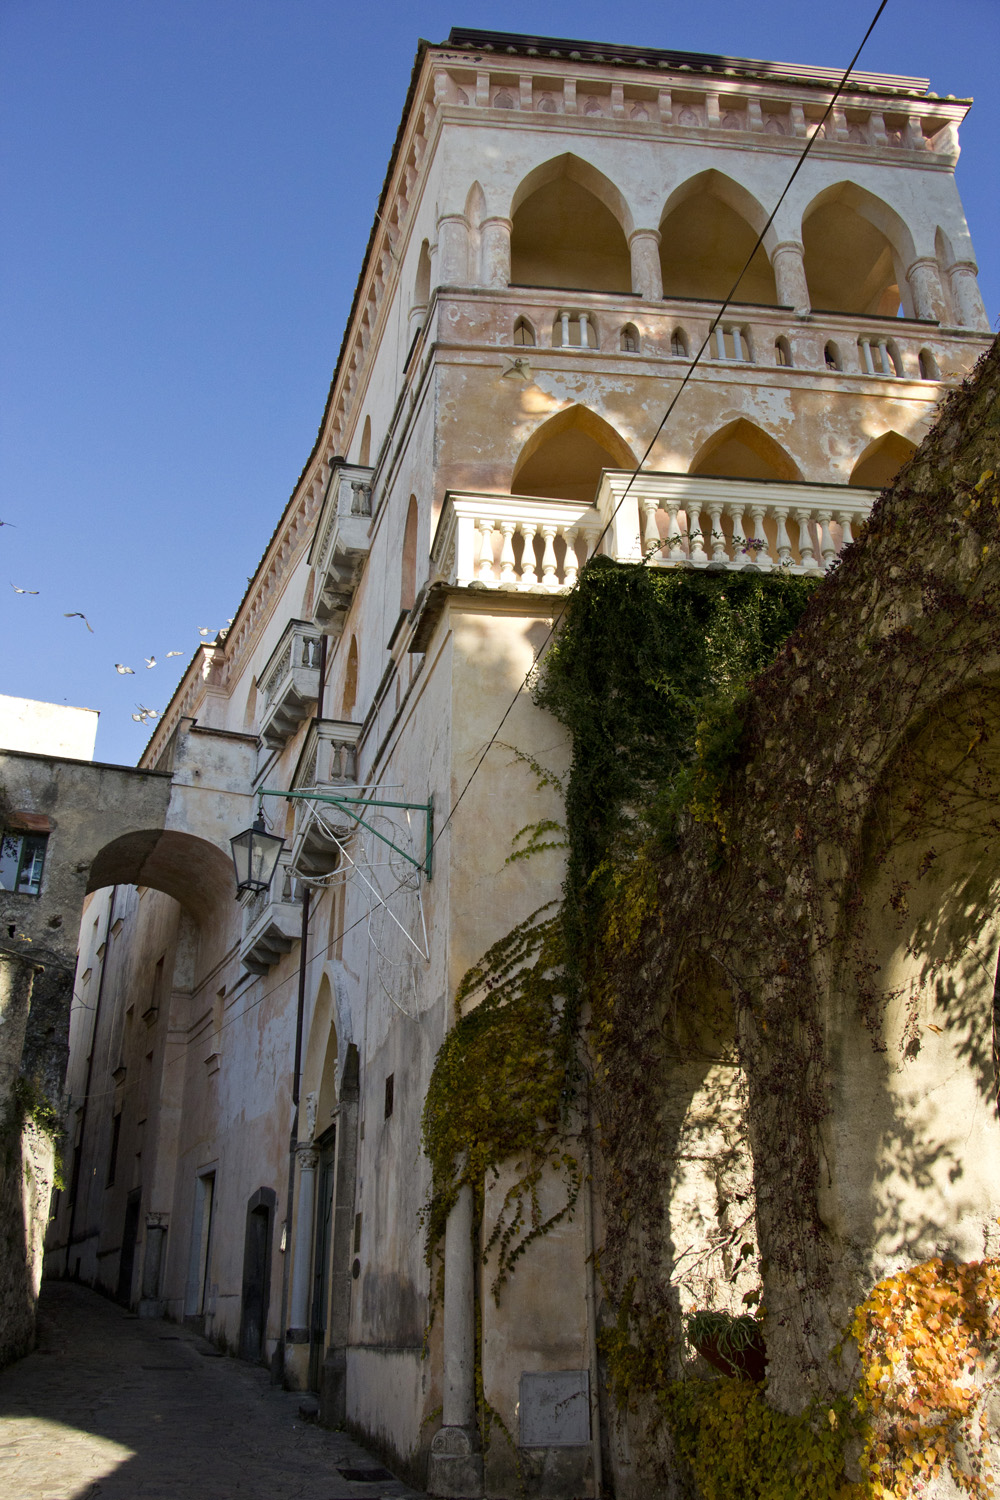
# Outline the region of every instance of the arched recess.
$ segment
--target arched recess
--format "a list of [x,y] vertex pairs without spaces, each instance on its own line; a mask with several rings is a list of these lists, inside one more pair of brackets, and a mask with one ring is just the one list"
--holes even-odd
[[689,471],[693,475],[750,479],[802,480],[802,474],[792,458],[775,440],[761,428],[741,417],[731,421],[707,439],[698,451]]
[[431,269],[431,261],[428,241],[424,239],[419,253],[416,276],[414,286],[414,308],[426,308],[430,295]]
[[113,840],[102,848],[92,862],[87,887],[87,893],[108,885],[144,885],[163,892],[177,900],[198,923],[204,919],[206,912],[220,903],[233,901],[235,880],[231,858],[216,845],[191,834],[174,830],[148,829],[131,832]]
[[344,719],[349,720],[354,709],[357,699],[359,663],[359,653],[356,635],[352,635],[348,652],[345,673],[342,710]]
[[370,466],[370,460],[372,433],[371,415],[366,415],[364,422],[360,444],[358,462],[361,466]]
[[862,1256],[860,1279],[870,1286],[869,1266],[918,1262],[937,1254],[965,1261],[982,1257],[982,1224],[993,1221],[1000,1187],[1000,1128],[996,1112],[995,1003],[1000,920],[1000,683],[983,681],[970,691],[942,698],[912,726],[900,726],[878,785],[868,802],[859,841],[859,877],[852,885],[842,972],[833,976],[825,1024],[831,1039],[831,1112],[824,1125],[823,1219]]
[[[666,203],[660,225],[660,258],[665,298],[697,298],[721,301],[729,295],[768,217],[754,196],[726,175],[712,168],[693,176],[673,191]],[[755,254],[732,299],[740,303],[778,304],[774,275],[767,252],[775,238],[771,230]]]
[[631,449],[618,432],[602,418],[584,406],[574,405],[556,414],[541,425],[525,444],[515,465],[511,482],[511,493],[540,497],[572,499],[587,503],[594,501],[602,470],[606,468],[635,468],[636,459]]
[[416,597],[418,509],[415,496],[411,495],[408,507],[403,539],[401,577],[400,609],[408,611],[413,607]]
[[514,284],[581,290],[628,292],[632,290],[631,258],[627,238],[633,227],[629,210],[619,190],[601,172],[570,152],[539,165],[523,179],[512,199],[511,280]]
[[869,443],[858,458],[852,470],[849,482],[852,486],[882,489],[892,482],[901,467],[916,451],[916,445],[895,431],[890,430]]
[[[329,1127],[338,1098],[337,1069],[339,1046],[336,1025],[336,1010],[334,990],[329,975],[324,973],[321,979],[313,1011],[305,1053],[300,1094],[310,1110],[315,1108],[315,1135],[321,1135]],[[304,1128],[300,1135],[305,1138]]]
[[873,194],[851,182],[841,182],[825,189],[809,203],[801,219],[804,266],[812,308],[861,315],[895,316],[901,306],[909,317],[913,311],[904,272],[916,257],[911,233],[897,212]]

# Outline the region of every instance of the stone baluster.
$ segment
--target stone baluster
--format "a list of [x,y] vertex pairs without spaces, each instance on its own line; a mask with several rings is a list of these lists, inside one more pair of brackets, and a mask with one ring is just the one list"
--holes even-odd
[[683,542],[682,535],[678,520],[678,505],[676,501],[668,500],[665,507],[667,511],[668,519],[667,535],[666,540],[668,560],[673,564],[683,560]]
[[520,527],[523,543],[520,589],[533,589],[539,586],[540,581],[537,571],[534,547],[534,539],[538,529],[538,522],[527,520],[521,522]]
[[790,539],[787,532],[786,523],[789,512],[789,508],[785,506],[777,506],[771,508],[776,522],[776,550],[778,566],[787,568],[792,562]]
[[689,557],[690,562],[698,566],[704,566],[708,564],[709,558],[704,546],[704,538],[701,528],[701,515],[699,510],[688,507],[687,514]]
[[482,538],[480,547],[479,568],[479,581],[489,586],[493,585],[495,581],[493,544],[493,534],[494,526],[491,520],[480,518],[476,524]]
[[643,556],[647,558],[654,558],[660,550],[661,541],[657,524],[658,502],[655,497],[642,497],[641,505],[645,515],[643,529]]
[[550,590],[558,587],[557,570],[558,566],[554,543],[559,528],[553,523],[546,522],[541,524],[540,529],[544,544],[541,567],[542,577],[542,586]]
[[563,347],[569,347],[570,343],[570,315],[568,311],[564,311],[560,313],[561,332],[561,342]]
[[820,531],[820,551],[823,562],[824,570],[829,568],[836,554],[837,549],[834,544],[830,528],[833,513],[828,509],[816,511],[816,517]]
[[720,322],[715,328],[715,336],[717,356],[721,361],[727,359],[725,340],[725,330]]
[[852,519],[850,512],[844,511],[839,511],[836,517],[842,529],[842,548],[845,548],[853,544]]
[[810,525],[812,514],[811,508],[803,507],[794,509],[792,513],[793,518],[797,521],[799,534],[798,545],[801,566],[806,571],[817,571],[818,567]]
[[869,337],[865,336],[860,336],[859,343],[861,348],[864,368],[865,373],[872,375],[875,374],[875,369],[871,350]]
[[512,223],[510,219],[497,216],[485,219],[481,224],[482,268],[483,284],[488,287],[503,288],[509,286],[511,273],[511,239]]
[[722,503],[713,499],[710,510],[711,534],[711,556],[712,562],[726,564],[730,560],[726,545],[723,524],[723,510]]
[[738,568],[744,567],[751,559],[745,551],[745,544],[748,534],[744,516],[742,502],[726,502],[725,509],[732,522],[733,530],[731,567]]
[[754,556],[754,560],[758,566],[764,570],[770,570],[773,565],[773,561],[767,549],[766,532],[764,522],[765,504],[756,502],[751,502],[751,515],[753,527],[753,539],[764,542],[763,548],[756,550]]
[[576,549],[576,542],[579,531],[578,526],[560,527],[560,533],[563,537],[566,547],[564,566],[564,585],[569,588],[575,587],[578,579],[578,559]]
[[884,375],[895,375],[895,370],[888,349],[887,340],[884,338],[879,338],[877,342],[879,353],[881,369],[880,372]]
[[589,322],[588,315],[585,311],[581,311],[578,316],[580,344],[581,349],[587,349],[591,348],[589,334]]
[[636,229],[628,239],[631,258],[631,275],[632,291],[647,300],[659,300],[663,297],[662,274],[659,253],[660,236],[657,231],[649,229]]
[[734,351],[734,360],[738,362],[743,362],[745,358],[740,328],[735,325],[731,329]]
[[580,529],[585,541],[586,550],[585,555],[587,561],[593,556],[602,529],[602,523],[599,518],[585,519],[581,523]]
[[500,561],[500,574],[499,587],[504,588],[512,588],[516,586],[515,558],[513,546],[513,538],[516,528],[516,522],[504,519],[500,524],[500,530],[503,537]]

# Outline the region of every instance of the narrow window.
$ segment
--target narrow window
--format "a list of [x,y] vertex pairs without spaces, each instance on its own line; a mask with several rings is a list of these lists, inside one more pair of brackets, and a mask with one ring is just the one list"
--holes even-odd
[[120,1138],[121,1116],[121,1110],[113,1115],[111,1144],[106,1183],[106,1187],[113,1187],[115,1180]]
[[394,1074],[388,1074],[385,1080],[384,1118],[389,1119],[393,1112],[394,1100]]
[[370,414],[364,420],[358,463],[363,466],[370,466],[372,428]]
[[826,343],[824,354],[825,363],[827,368],[838,371],[842,369],[842,361],[839,349],[836,343],[831,341]]
[[671,339],[671,354],[678,357],[688,357],[689,353],[687,337],[683,329],[679,328],[674,330]]
[[638,352],[639,348],[639,338],[638,333],[634,325],[628,324],[622,329],[620,337],[620,347],[623,352]]
[[27,834],[5,831],[0,840],[0,889],[35,896],[39,895],[44,864],[47,834]]
[[919,352],[919,366],[921,380],[940,380],[940,371],[934,356],[929,350],[924,349]]
[[358,1212],[355,1216],[354,1224],[353,1247],[354,1254],[360,1253],[362,1232],[362,1213]]
[[536,341],[534,333],[528,321],[522,317],[516,321],[513,333],[513,342],[515,346],[534,346]]
[[780,367],[791,367],[793,362],[792,359],[790,343],[786,337],[780,336],[775,343],[775,363]]
[[416,595],[418,509],[415,496],[411,495],[406,518],[403,542],[401,584],[400,609],[408,611],[413,607]]

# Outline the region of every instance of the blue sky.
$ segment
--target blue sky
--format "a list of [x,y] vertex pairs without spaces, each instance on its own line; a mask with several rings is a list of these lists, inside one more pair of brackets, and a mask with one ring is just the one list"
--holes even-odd
[[[148,732],[130,719],[137,701],[162,710],[205,626],[216,630],[233,614],[314,440],[420,35],[438,42],[454,24],[838,66],[847,64],[875,9],[875,0],[821,6],[786,0],[760,7],[733,0],[704,5],[572,2],[350,5],[336,0],[3,0],[0,4],[0,193],[3,202],[0,385],[0,520],[0,570],[1,692],[101,709],[97,758],[131,764],[140,755]],[[958,175],[991,319],[1000,314],[1000,202],[997,161],[1000,138],[1000,5],[990,0],[891,0],[859,66],[930,77],[935,91],[978,100],[963,131]],[[132,664],[136,677],[118,677],[114,662]],[[63,612],[85,612],[94,634]],[[39,595],[15,595],[10,582]]]

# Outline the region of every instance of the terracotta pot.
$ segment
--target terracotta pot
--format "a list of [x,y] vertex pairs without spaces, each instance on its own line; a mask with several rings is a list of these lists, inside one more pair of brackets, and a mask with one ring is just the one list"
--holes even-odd
[[728,1377],[748,1380],[758,1383],[764,1380],[766,1373],[766,1347],[762,1334],[756,1334],[744,1347],[723,1352],[718,1348],[718,1335],[705,1338],[694,1345],[698,1353],[715,1368]]

